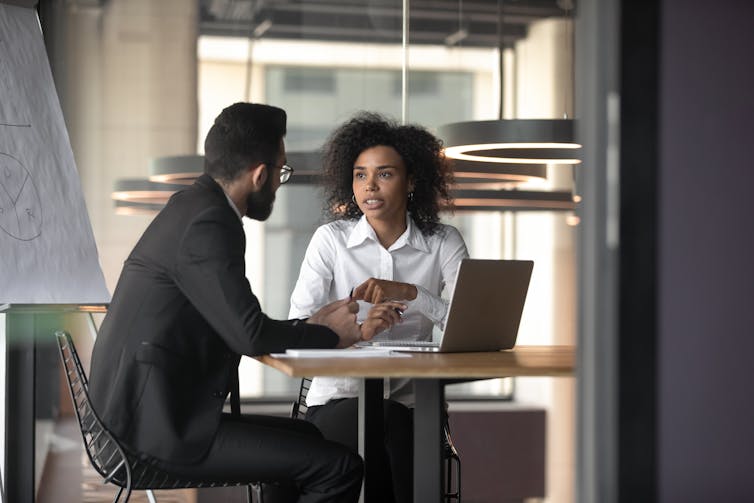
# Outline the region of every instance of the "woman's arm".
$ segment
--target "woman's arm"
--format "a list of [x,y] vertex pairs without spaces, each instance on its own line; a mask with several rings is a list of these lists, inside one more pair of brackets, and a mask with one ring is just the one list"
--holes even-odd
[[412,284],[374,278],[370,278],[352,290],[352,297],[357,300],[363,300],[372,304],[376,304],[390,300],[400,301],[413,300],[417,297],[417,290],[416,286]]
[[462,260],[469,256],[464,240],[456,228],[449,226],[445,226],[446,233],[441,243],[439,262],[440,268],[439,272],[441,279],[440,290],[437,295],[420,285],[416,285],[417,291],[416,299],[411,303],[410,309],[417,309],[425,316],[441,328],[443,328],[449,305],[449,301],[442,298],[439,294],[443,291],[452,292],[454,288],[458,269]]

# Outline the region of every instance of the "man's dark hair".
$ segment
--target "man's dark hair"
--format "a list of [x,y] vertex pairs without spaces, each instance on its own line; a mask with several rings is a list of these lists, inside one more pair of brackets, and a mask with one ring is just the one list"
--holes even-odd
[[205,139],[205,162],[204,171],[214,178],[228,182],[234,180],[244,168],[253,163],[274,163],[279,152],[280,140],[286,135],[286,112],[280,108],[268,105],[239,102],[225,108],[215,120]]
[[432,234],[437,227],[441,205],[447,208],[451,207],[450,185],[453,179],[442,150],[442,142],[423,127],[416,125],[401,125],[376,113],[361,112],[334,131],[324,147],[324,174],[326,197],[326,211],[333,217],[339,219],[359,219],[363,213],[352,199],[353,165],[363,151],[376,146],[388,146],[394,148],[402,158],[409,178],[414,184],[413,196],[408,200],[408,210],[413,221],[423,234]]

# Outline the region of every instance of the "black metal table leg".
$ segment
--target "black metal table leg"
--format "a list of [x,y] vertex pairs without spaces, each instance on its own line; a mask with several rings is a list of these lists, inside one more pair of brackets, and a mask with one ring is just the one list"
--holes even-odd
[[414,503],[435,502],[441,502],[443,482],[442,459],[442,438],[444,399],[444,389],[442,379],[414,379],[415,400],[414,423]]
[[364,503],[375,503],[379,493],[376,486],[379,479],[375,476],[380,467],[375,466],[375,460],[378,464],[382,456],[379,450],[383,448],[384,429],[383,422],[383,379],[362,379],[359,389],[358,405],[359,437],[359,452],[365,464],[365,474],[360,501]]
[[6,314],[6,375],[5,408],[6,415],[5,430],[5,495],[9,502],[26,503],[33,503],[35,498],[35,374],[35,320],[32,314]]

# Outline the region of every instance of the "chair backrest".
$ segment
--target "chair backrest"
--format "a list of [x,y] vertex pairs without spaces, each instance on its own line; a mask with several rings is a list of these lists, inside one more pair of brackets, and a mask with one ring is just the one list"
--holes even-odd
[[291,413],[291,417],[295,419],[304,419],[308,408],[306,404],[306,398],[312,382],[312,378],[303,377],[301,381],[298,398],[293,404]]
[[108,482],[112,482],[122,487],[130,486],[131,472],[125,452],[112,435],[104,426],[91,405],[88,393],[88,381],[70,334],[58,330],[55,334],[68,385],[69,390],[87,454],[93,467]]

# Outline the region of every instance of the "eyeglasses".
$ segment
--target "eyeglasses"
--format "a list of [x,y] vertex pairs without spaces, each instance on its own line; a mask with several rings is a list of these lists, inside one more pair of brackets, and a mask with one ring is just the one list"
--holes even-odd
[[287,165],[283,165],[281,168],[280,175],[280,184],[284,184],[290,180],[290,178],[294,172],[293,168]]

